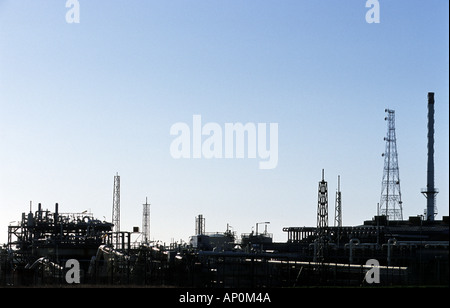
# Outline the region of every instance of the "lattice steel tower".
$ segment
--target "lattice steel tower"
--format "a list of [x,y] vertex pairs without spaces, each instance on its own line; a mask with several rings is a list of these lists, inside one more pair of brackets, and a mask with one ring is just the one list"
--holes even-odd
[[327,183],[324,179],[324,170],[322,170],[322,180],[319,182],[318,195],[317,220],[317,229],[324,231],[328,228],[328,187]]
[[403,220],[402,206],[400,184],[398,160],[395,129],[395,110],[386,109],[387,116],[385,118],[388,124],[387,136],[383,139],[386,141],[385,153],[383,154],[384,158],[384,169],[382,181],[382,188],[379,209],[379,214],[387,216],[388,220]]
[[116,176],[114,176],[113,200],[112,218],[113,228],[113,238],[115,238],[115,241],[113,241],[116,245],[116,247],[118,247],[119,237],[118,232],[120,232],[120,177],[116,172]]
[[335,217],[334,226],[337,227],[342,227],[342,197],[340,189],[340,176],[338,176],[338,187],[336,192],[335,205]]
[[143,213],[142,228],[143,230],[142,235],[142,239],[143,243],[148,244],[150,240],[150,204],[148,204],[147,200],[147,196],[145,204],[143,204]]
[[324,170],[322,170],[322,179],[319,183],[318,188],[318,195],[317,218],[317,225],[316,232],[317,240],[316,238],[317,244],[317,248],[315,257],[315,261],[320,262],[324,261],[324,249],[328,228],[328,187],[327,183],[324,179]]

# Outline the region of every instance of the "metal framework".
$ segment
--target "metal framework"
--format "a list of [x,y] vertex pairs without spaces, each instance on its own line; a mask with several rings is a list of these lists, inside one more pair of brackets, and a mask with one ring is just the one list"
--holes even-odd
[[342,198],[340,188],[340,176],[338,176],[338,188],[336,192],[335,205],[335,214],[334,227],[342,227]]
[[145,204],[143,204],[143,210],[142,229],[143,229],[142,236],[142,242],[148,244],[150,240],[150,205],[147,201],[147,196]]
[[116,239],[117,240],[113,242],[118,246],[119,238],[118,234],[120,231],[120,177],[117,173],[114,177],[113,201],[112,218],[112,222],[114,226],[113,228],[113,232],[117,234]]
[[319,183],[318,196],[317,219],[317,228],[323,230],[325,230],[328,226],[328,187],[327,183],[324,179],[324,170],[322,170],[322,179]]
[[316,243],[317,247],[316,249],[315,260],[318,262],[322,262],[324,258],[324,249],[326,238],[328,226],[328,185],[324,178],[324,170],[322,170],[322,179],[319,183],[318,188],[318,195],[317,218],[317,234]]
[[205,230],[205,219],[201,213],[198,217],[196,217],[195,231],[196,235],[200,235],[204,234]]
[[379,214],[384,215],[390,220],[403,220],[402,206],[400,184],[398,160],[395,129],[395,110],[385,109],[387,115],[385,118],[388,124],[387,136],[384,139],[386,142],[384,157],[384,170],[383,174],[381,196],[379,208]]
[[8,242],[7,247],[10,252],[14,251],[14,264],[31,264],[39,258],[44,257],[52,261],[58,261],[68,258],[69,254],[72,258],[84,258],[90,254],[95,254],[98,246],[105,243],[107,234],[112,230],[112,224],[107,222],[96,219],[87,210],[80,213],[60,213],[58,208],[58,203],[55,204],[55,211],[44,210],[39,202],[38,210],[33,213],[31,209],[29,213],[22,213],[22,219],[15,224],[8,226]]

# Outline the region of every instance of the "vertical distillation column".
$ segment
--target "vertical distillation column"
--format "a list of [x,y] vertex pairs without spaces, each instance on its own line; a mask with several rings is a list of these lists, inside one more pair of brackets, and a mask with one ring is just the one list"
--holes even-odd
[[195,231],[196,235],[203,235],[205,231],[205,219],[201,213],[198,217],[196,217]]
[[389,220],[403,220],[399,172],[397,148],[396,144],[395,123],[395,110],[386,109],[387,116],[385,118],[388,123],[388,128],[387,135],[384,139],[386,142],[385,153],[383,153],[384,159],[384,169],[382,183],[382,187],[379,214],[387,216]]
[[114,224],[113,231],[113,242],[115,246],[116,249],[120,247],[119,244],[120,236],[119,231],[120,233],[120,177],[117,173],[114,177],[113,201],[112,220],[113,226]]

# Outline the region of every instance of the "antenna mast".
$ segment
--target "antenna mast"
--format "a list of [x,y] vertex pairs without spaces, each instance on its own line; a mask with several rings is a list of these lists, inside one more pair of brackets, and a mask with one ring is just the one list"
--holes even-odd
[[119,243],[120,221],[120,177],[117,172],[115,177],[114,175],[113,201],[112,219],[113,227],[113,239],[115,236],[115,242],[116,248],[119,247]]
[[342,227],[342,201],[340,187],[340,177],[338,174],[338,188],[336,193],[335,206],[335,217],[334,226],[337,227]]
[[387,115],[385,118],[388,124],[387,136],[383,139],[386,141],[385,153],[383,154],[384,158],[384,169],[382,181],[382,187],[380,205],[379,211],[381,215],[387,216],[388,220],[403,220],[402,206],[400,186],[398,159],[395,129],[395,110],[385,109]]
[[324,249],[327,231],[328,231],[328,185],[324,178],[324,171],[322,168],[322,179],[319,183],[318,188],[318,195],[317,218],[317,227],[316,231],[317,239],[317,245],[318,245],[315,257],[316,262],[322,262],[324,258]]
[[148,204],[147,200],[147,196],[145,204],[143,204],[143,221],[142,219],[143,230],[142,235],[143,239],[143,243],[148,244],[150,240],[150,204]]

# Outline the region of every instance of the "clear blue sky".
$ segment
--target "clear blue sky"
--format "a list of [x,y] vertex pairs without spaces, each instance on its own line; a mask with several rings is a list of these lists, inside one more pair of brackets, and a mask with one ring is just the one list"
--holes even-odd
[[[257,222],[270,221],[269,229],[277,242],[288,239],[282,228],[292,226],[316,226],[317,187],[323,168],[329,185],[329,222],[333,223],[337,175],[341,176],[344,225],[356,225],[373,217],[380,199],[386,126],[384,108],[396,110],[397,141],[404,217],[422,214],[427,202],[419,190],[426,186],[427,134],[427,92],[436,92],[435,152],[438,219],[449,213],[449,2],[444,0],[416,1],[380,1],[380,24],[367,24],[365,18],[367,10],[364,0],[333,1],[329,0],[218,0],[166,1],[132,0],[124,1],[80,0],[80,24],[67,24],[65,0],[28,1],[22,0],[0,0],[0,243],[7,241],[7,224],[20,219],[22,212],[27,212],[31,200],[35,211],[39,202],[52,211],[57,201],[62,212],[80,212],[89,208],[97,218],[111,221],[113,180],[117,171],[121,177],[121,229],[132,231],[132,226],[141,226],[142,204],[147,196],[151,205],[151,239],[167,241],[188,239],[194,232],[195,215],[204,214],[207,232],[223,232],[229,223],[238,234],[250,232]],[[193,114],[201,114],[203,122],[279,123],[279,155],[277,169],[258,170],[258,159],[173,159],[168,149],[174,137],[169,134],[170,126],[177,122],[191,123]]]

